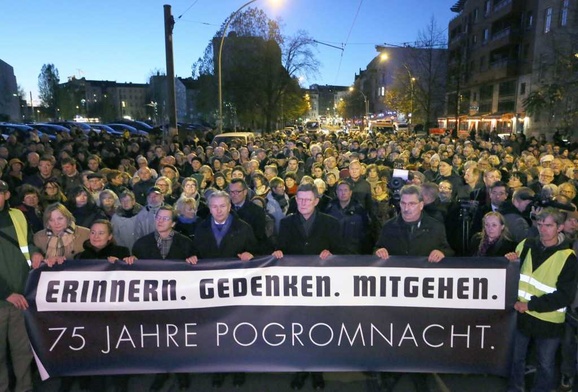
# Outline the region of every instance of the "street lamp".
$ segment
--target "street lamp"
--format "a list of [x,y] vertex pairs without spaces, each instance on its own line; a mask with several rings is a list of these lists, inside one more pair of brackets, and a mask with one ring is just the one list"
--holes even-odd
[[410,112],[411,116],[412,117],[408,116],[410,120],[409,122],[412,123],[414,107],[414,85],[416,80],[417,80],[413,75],[407,64],[404,63],[403,66],[407,72],[410,85]]
[[[385,112],[387,112],[387,95],[386,97],[387,89],[387,65],[385,64],[383,66],[383,71],[382,82],[383,84],[381,93],[382,93]],[[382,63],[386,63],[389,59],[389,57],[388,53],[381,53],[379,57],[379,62]]]
[[[358,92],[363,96],[365,109],[365,113],[363,117],[362,118],[362,130],[364,130],[364,119],[366,116],[369,120],[369,102],[366,95],[359,89]],[[355,89],[353,86],[348,89],[351,91],[355,91]]]

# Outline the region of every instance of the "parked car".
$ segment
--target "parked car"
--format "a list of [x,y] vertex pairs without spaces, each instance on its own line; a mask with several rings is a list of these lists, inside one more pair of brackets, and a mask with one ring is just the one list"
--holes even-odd
[[93,131],[99,133],[103,131],[105,131],[110,134],[113,135],[118,136],[122,136],[123,132],[117,130],[107,125],[103,124],[101,124],[91,123],[90,125]]
[[148,132],[140,130],[132,126],[125,124],[113,123],[109,123],[111,124],[106,124],[106,125],[115,130],[123,133],[127,131],[132,135],[137,135],[148,136]]
[[67,128],[72,131],[78,129],[80,129],[84,134],[88,135],[92,129],[88,124],[70,121],[62,121],[58,122],[53,122],[50,124],[54,124],[63,126]]
[[56,137],[59,133],[63,133],[70,134],[71,130],[68,128],[61,125],[50,123],[36,123],[32,124],[28,124],[32,127],[39,130],[40,131],[45,134],[52,135],[53,135],[55,139]]
[[123,119],[118,119],[120,120],[115,120],[114,123],[119,124],[123,124],[128,125],[142,131],[144,131],[148,133],[152,131],[153,130],[152,126],[144,122],[140,121]]
[[22,124],[4,123],[0,123],[0,132],[6,138],[10,135],[14,134],[20,142],[24,142],[29,138],[31,134],[37,135],[39,139],[43,138],[45,136],[52,140],[56,139],[54,135],[46,135],[40,131],[28,125]]

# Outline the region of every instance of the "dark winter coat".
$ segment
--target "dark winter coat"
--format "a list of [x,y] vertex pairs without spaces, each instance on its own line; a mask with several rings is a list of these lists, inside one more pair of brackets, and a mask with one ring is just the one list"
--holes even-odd
[[130,256],[129,249],[123,246],[119,246],[111,242],[106,246],[102,249],[99,250],[92,246],[89,239],[84,244],[84,251],[76,255],[74,259],[106,259],[111,256],[121,259]]
[[[138,239],[134,244],[132,250],[133,255],[140,259],[163,259],[162,257],[155,238],[155,231]],[[193,243],[189,238],[175,231],[172,244],[168,254],[165,259],[177,260],[178,261],[183,261],[187,258],[195,255]]]
[[222,240],[220,246],[218,246],[211,227],[212,217],[204,220],[196,229],[194,243],[196,254],[200,259],[211,258],[236,258],[239,253],[248,252],[254,255],[258,254],[259,250],[258,244],[252,229],[250,225],[233,215],[233,220],[229,229]]
[[346,254],[346,250],[339,232],[339,221],[333,217],[319,212],[315,212],[315,220],[309,236],[307,236],[300,219],[301,215],[299,213],[290,215],[281,220],[277,249],[281,250],[284,254],[303,255],[318,255],[324,250],[328,250],[334,254]]
[[376,245],[377,248],[385,248],[390,255],[407,256],[428,256],[434,250],[439,250],[446,256],[452,256],[454,252],[448,243],[444,224],[438,221],[423,212],[420,222],[413,233],[410,233],[409,227],[403,220],[401,215],[386,222],[381,232],[380,237]]

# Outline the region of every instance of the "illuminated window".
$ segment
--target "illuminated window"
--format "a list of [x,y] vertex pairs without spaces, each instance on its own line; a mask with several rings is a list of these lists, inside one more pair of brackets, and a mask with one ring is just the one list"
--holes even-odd
[[545,10],[544,19],[544,33],[549,33],[551,30],[552,17],[553,11],[551,7],[550,7]]
[[569,8],[569,0],[562,0],[562,8],[560,14],[560,26],[565,26],[567,25]]

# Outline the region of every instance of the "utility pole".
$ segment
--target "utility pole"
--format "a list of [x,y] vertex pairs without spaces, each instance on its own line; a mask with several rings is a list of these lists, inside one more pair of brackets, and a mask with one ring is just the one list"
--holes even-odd
[[164,11],[165,37],[166,66],[167,72],[166,80],[167,84],[168,106],[169,123],[168,136],[169,141],[174,136],[178,136],[176,102],[175,81],[174,65],[173,44],[173,28],[175,23],[172,15],[171,14],[171,5],[164,4]]

